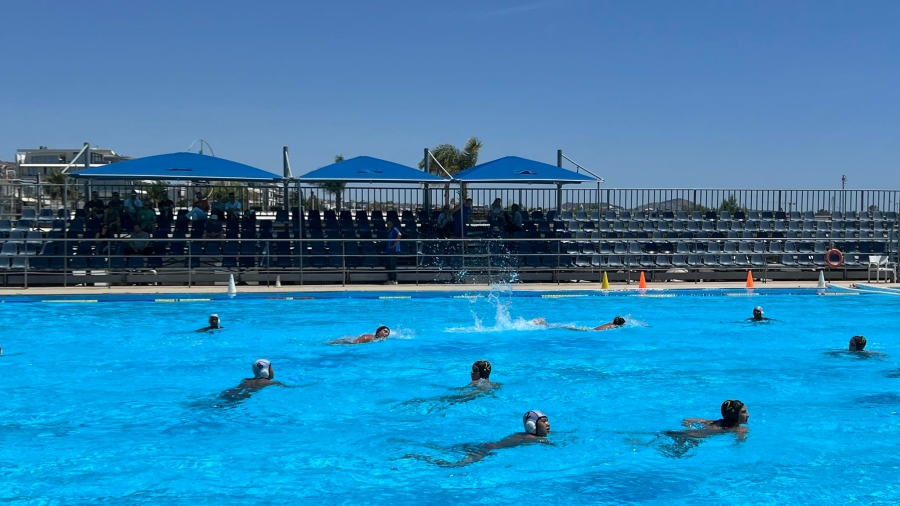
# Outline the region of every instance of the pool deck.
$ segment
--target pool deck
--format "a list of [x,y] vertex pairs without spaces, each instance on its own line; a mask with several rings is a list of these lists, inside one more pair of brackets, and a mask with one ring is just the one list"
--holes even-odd
[[[395,292],[439,292],[456,291],[460,292],[489,291],[496,286],[484,284],[425,284],[377,285],[362,284],[358,285],[286,285],[281,287],[269,286],[237,286],[237,292],[252,293]],[[103,295],[126,294],[207,294],[227,291],[225,284],[212,286],[208,285],[188,287],[182,286],[118,286],[108,287],[82,286],[64,287],[10,288],[0,287],[0,295]],[[600,282],[566,282],[564,283],[533,283],[508,285],[515,291],[526,291],[548,292],[601,290]],[[647,283],[647,289],[737,289],[746,288],[745,283],[714,282],[666,282],[664,283]],[[817,282],[793,281],[795,282],[779,281],[775,282],[755,282],[755,289],[782,289],[817,288]],[[638,283],[616,283],[610,285],[610,291],[625,290],[638,290]],[[900,289],[900,283],[854,283],[856,285]],[[844,288],[852,288],[853,282],[835,282],[832,286]]]

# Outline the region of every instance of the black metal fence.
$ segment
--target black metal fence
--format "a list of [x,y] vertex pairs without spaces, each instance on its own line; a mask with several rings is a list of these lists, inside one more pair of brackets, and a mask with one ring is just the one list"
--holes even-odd
[[[223,284],[231,274],[240,282],[271,285],[278,281],[287,284],[326,284],[383,283],[395,272],[402,283],[530,282],[600,281],[604,272],[613,280],[632,281],[643,271],[650,281],[692,281],[743,280],[750,269],[761,279],[816,279],[819,271],[825,271],[829,280],[869,278],[874,258],[896,256],[897,236],[892,238],[787,240],[779,238],[729,239],[702,238],[690,239],[572,237],[516,238],[484,237],[463,240],[419,238],[401,240],[401,253],[385,254],[385,240],[373,239],[248,238],[234,239],[195,239],[180,237],[157,239],[106,239],[60,238],[33,242],[5,239],[0,254],[0,278],[2,286],[14,286],[99,284],[108,285],[147,284],[176,285]],[[879,267],[895,266],[893,261]]]
[[357,210],[414,210],[419,209],[438,210],[444,205],[452,205],[461,202],[463,194],[473,199],[476,208],[486,208],[498,197],[506,208],[515,202],[524,210],[570,210],[689,211],[734,211],[811,212],[826,216],[836,211],[844,213],[860,213],[865,211],[900,212],[900,190],[780,189],[619,189],[572,185],[559,189],[547,186],[528,186],[510,187],[471,185],[464,190],[456,183],[429,186],[413,185],[391,187],[349,186],[335,194],[323,187],[289,183],[286,197],[284,185],[221,185],[127,184],[115,185],[95,183],[69,185],[67,195],[62,185],[11,182],[0,184],[0,218],[18,219],[24,208],[57,209],[64,207],[71,212],[83,208],[92,191],[97,191],[102,201],[106,201],[117,191],[124,200],[134,189],[140,198],[157,202],[163,190],[180,207],[189,208],[197,191],[212,202],[218,194],[225,198],[229,191],[234,191],[243,208],[265,213],[287,208]]

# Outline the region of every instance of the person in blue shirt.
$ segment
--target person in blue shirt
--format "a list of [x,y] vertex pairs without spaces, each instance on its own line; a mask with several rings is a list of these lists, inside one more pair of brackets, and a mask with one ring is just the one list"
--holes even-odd
[[453,211],[453,219],[454,229],[457,236],[463,237],[464,231],[464,227],[469,225],[469,221],[473,206],[473,202],[471,198],[467,198],[462,206],[457,206]]
[[402,236],[401,232],[394,225],[393,220],[388,220],[386,224],[388,231],[386,248],[388,281],[384,284],[391,285],[397,285],[397,256],[400,252],[400,240]]

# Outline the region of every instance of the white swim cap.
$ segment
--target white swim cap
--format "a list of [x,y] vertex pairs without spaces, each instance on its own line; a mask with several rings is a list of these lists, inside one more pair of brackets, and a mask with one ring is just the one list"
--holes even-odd
[[524,427],[527,433],[532,434],[536,434],[536,423],[539,419],[548,417],[540,411],[533,410],[526,413],[523,417],[523,421]]
[[270,376],[270,371],[271,365],[269,361],[264,359],[259,359],[253,363],[252,368],[253,373],[256,378],[264,378],[268,379]]
[[220,317],[216,314],[212,314],[211,313],[210,318],[216,317],[214,318],[218,318]]
[[754,309],[754,311],[756,311],[763,312],[763,308],[760,306],[756,306]]

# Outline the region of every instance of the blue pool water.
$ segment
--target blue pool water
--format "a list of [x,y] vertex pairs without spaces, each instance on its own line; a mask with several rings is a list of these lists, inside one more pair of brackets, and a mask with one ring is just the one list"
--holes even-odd
[[[450,297],[444,294],[408,299],[335,296],[312,299],[277,300],[241,295],[231,300],[160,303],[150,299],[72,303],[0,303],[2,398],[0,408],[0,502],[16,504],[416,504],[544,502],[548,504],[895,504],[900,496],[900,376],[899,297],[875,295],[835,297],[792,295],[681,297],[519,297],[500,290],[487,297]],[[417,454],[450,460],[462,458],[458,445],[494,441],[522,430],[521,416],[532,408],[550,416],[554,446],[534,445],[498,451],[470,467],[442,468],[404,455]],[[750,432],[742,443],[727,433],[685,447],[658,433],[678,429],[684,417],[717,418],[720,402],[736,398],[747,404]],[[250,375],[251,362],[268,357],[287,388],[270,387],[242,402],[225,406],[217,395]],[[467,383],[472,361],[487,358],[501,387],[494,394],[455,404],[437,400]],[[629,317],[627,327],[603,333],[537,328],[527,320],[541,315],[551,322],[593,327],[619,314]],[[358,346],[327,346],[328,340],[371,331],[383,323],[394,330],[388,341]],[[839,353],[854,333],[867,336],[870,349],[887,355],[865,359]],[[219,314],[226,329],[208,334],[195,333],[212,311]],[[743,323],[757,303],[775,323]]]

